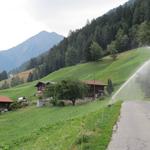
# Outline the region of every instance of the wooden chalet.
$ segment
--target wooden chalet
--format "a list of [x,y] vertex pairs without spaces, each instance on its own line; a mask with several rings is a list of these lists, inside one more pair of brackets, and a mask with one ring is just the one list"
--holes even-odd
[[101,81],[95,80],[86,80],[88,81],[83,81],[89,88],[88,97],[99,97],[104,95],[105,93],[105,87],[108,86]]
[[[86,80],[88,81],[83,81],[83,83],[85,83],[89,88],[88,95],[86,96],[91,97],[95,97],[93,98],[98,97],[105,95],[105,87],[108,86],[101,81],[95,80]],[[35,86],[37,89],[37,96],[41,96],[45,90],[47,85],[51,84],[55,84],[55,82],[45,82],[39,81]]]
[[5,109],[9,109],[10,104],[13,102],[10,98],[4,96],[0,96],[0,111],[3,111]]
[[37,94],[39,95],[43,93],[45,90],[47,85],[48,86],[50,84],[55,84],[55,82],[50,82],[52,81],[46,82],[39,81],[35,86],[37,89]]
[[39,81],[35,86],[37,89],[37,91],[44,91],[46,87],[46,85],[50,84],[48,83],[47,83]]

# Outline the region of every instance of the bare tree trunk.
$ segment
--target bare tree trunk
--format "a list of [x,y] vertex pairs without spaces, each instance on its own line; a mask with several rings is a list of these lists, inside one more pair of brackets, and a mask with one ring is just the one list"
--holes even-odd
[[73,106],[75,106],[75,104],[76,100],[74,98],[72,101],[71,99]]

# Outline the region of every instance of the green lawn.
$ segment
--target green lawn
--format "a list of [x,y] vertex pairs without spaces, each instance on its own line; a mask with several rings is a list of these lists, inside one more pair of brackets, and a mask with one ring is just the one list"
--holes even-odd
[[16,150],[20,149],[27,150],[31,149],[36,150],[68,150],[72,149],[81,150],[88,149],[86,148],[97,150],[105,150],[108,143],[110,139],[112,133],[112,129],[118,117],[120,109],[121,103],[117,103],[110,108],[106,105],[108,101],[99,102],[101,101],[97,101],[86,104],[74,107],[72,106],[60,108],[55,107],[47,108],[39,108],[31,107],[13,112],[8,113],[0,116],[0,149],[9,149],[11,150],[16,149]]
[[[10,112],[0,116],[0,150],[7,149],[15,150],[21,149],[26,150],[30,149],[35,150],[98,150],[105,150],[110,140],[113,126],[117,119],[120,111],[121,103],[115,103],[111,108],[107,108],[108,100],[104,101],[96,101],[75,107],[71,106],[61,108],[55,107],[38,108],[34,107],[30,107],[13,112]],[[136,50],[130,51],[120,54],[116,61],[112,61],[110,57],[106,57],[101,61],[93,63],[87,63],[61,69],[53,73],[42,79],[44,81],[58,81],[65,78],[77,78],[81,80],[85,80],[92,79],[102,80],[106,83],[108,78],[111,78],[114,83],[119,86],[125,81],[127,80],[129,76],[133,74],[137,68],[150,58],[150,50],[145,48],[141,48]],[[27,83],[10,89],[0,91],[0,95],[5,95],[15,99],[20,96],[24,96],[33,97],[35,90],[34,86],[37,81],[31,83]]]
[[[76,65],[77,66],[68,67],[61,69],[55,72],[50,74],[41,80],[46,81],[56,81],[67,78],[76,78],[82,80],[96,79],[99,80],[105,81],[106,83],[108,78],[111,78],[114,83],[118,85],[122,84],[125,81],[129,78],[129,76],[133,74],[137,68],[150,58],[150,50],[147,48],[138,48],[140,49],[130,51],[120,54],[117,60],[115,61],[111,61],[113,60],[109,57],[105,57],[102,61],[100,61],[93,63],[88,63]],[[21,96],[32,97],[33,99],[33,96],[36,90],[34,86],[37,81],[35,81],[31,83],[27,83],[23,85],[9,89],[0,91],[0,95],[8,96],[15,100],[16,99]]]

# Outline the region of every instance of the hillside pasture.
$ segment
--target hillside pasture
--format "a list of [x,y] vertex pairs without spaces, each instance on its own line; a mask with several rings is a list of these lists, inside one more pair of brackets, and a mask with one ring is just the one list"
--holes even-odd
[[[128,79],[144,62],[150,58],[150,52],[149,48],[140,48],[133,50],[129,51],[119,54],[119,55],[116,61],[112,61],[112,59],[108,56],[99,61],[95,62],[80,64],[79,64],[75,66],[67,67],[54,72],[45,77],[40,80],[43,81],[57,81],[68,78],[73,78],[81,80],[91,80],[95,79],[97,80],[101,80],[106,83],[108,78],[111,78],[113,82],[116,86],[116,88]],[[18,98],[18,97],[25,96],[29,98],[30,99],[34,99],[33,95],[36,91],[35,87],[33,86],[38,82],[36,81],[28,83],[4,90],[0,90],[0,95],[8,96],[14,100]]]
[[[74,107],[70,106],[61,108],[57,107],[38,108],[34,107],[27,107],[29,108],[19,110],[15,112],[10,112],[4,115],[0,116],[0,149],[9,149],[13,150],[22,149],[26,150],[30,149],[43,150],[43,149],[48,150],[67,150],[72,149],[82,150],[88,147],[95,150],[105,150],[108,144],[111,137],[113,127],[118,117],[121,104],[120,102],[114,105],[110,109],[107,105],[108,101],[95,101],[87,104]],[[85,136],[86,140],[83,140]]]

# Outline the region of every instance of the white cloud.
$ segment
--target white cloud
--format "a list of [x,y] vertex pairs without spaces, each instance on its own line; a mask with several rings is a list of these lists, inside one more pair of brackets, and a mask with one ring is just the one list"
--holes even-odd
[[24,8],[25,2],[25,0],[12,0],[14,1],[6,0],[0,0],[0,50],[4,50],[12,47],[18,44],[31,36],[32,36],[38,32],[39,32],[44,29],[46,30],[47,28],[45,24],[44,23],[33,20]]
[[16,45],[31,36],[43,30],[54,31],[64,35],[68,34],[69,30],[74,30],[80,28],[85,25],[87,19],[91,20],[96,17],[100,16],[109,10],[117,6],[126,2],[128,0],[74,0],[76,1],[68,0],[0,0],[0,50],[4,50]]
[[68,0],[30,0],[30,5],[28,5],[28,10],[30,14],[31,14],[33,18],[39,21],[39,20],[46,23],[49,28],[62,34],[66,36],[69,31],[69,30],[73,30],[79,28],[80,28],[85,25],[87,19],[91,20],[100,16],[108,11],[113,8],[125,3],[128,0],[74,0],[76,1]]

